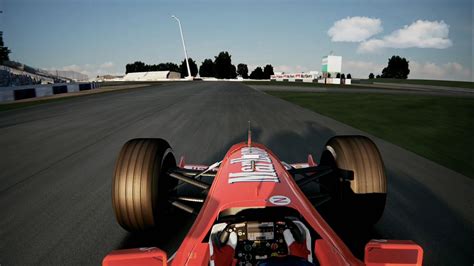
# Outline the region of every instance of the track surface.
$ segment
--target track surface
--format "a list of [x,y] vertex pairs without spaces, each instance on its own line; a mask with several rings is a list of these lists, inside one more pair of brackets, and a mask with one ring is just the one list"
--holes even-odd
[[[121,229],[115,220],[111,205],[111,179],[115,160],[123,143],[132,138],[143,137],[160,137],[169,140],[178,156],[185,154],[187,162],[210,164],[221,159],[230,145],[246,139],[247,120],[252,120],[254,140],[267,145],[283,160],[289,162],[304,161],[309,152],[319,159],[319,153],[328,138],[336,134],[365,134],[343,124],[240,84],[228,82],[195,82],[167,84],[162,86],[121,91],[104,95],[97,95],[0,113],[0,145],[1,149],[0,170],[0,265],[28,265],[32,264],[73,265],[80,264],[97,265],[108,252],[117,248],[158,245],[172,253],[189,225],[189,219],[178,229],[167,229],[169,237],[161,231],[161,239],[152,234],[147,236],[132,235]],[[472,265],[474,245],[473,216],[473,181],[463,176],[391,144],[372,137],[378,145],[384,158],[389,178],[389,194],[386,212],[376,228],[362,237],[384,237],[415,240],[425,248],[426,265]]]

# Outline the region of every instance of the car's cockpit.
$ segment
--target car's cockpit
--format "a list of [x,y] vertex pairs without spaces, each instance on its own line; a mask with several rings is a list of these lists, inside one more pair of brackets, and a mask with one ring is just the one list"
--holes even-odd
[[[232,256],[238,261],[237,265],[314,265],[313,246],[314,240],[320,237],[307,224],[296,210],[285,207],[266,207],[264,208],[234,208],[228,209],[220,213],[217,221],[213,226],[209,235],[210,252],[211,260],[215,249],[220,249],[228,243],[232,233],[235,233],[236,239],[230,242],[236,242]],[[297,251],[299,257],[292,253],[292,249]],[[305,250],[298,253],[298,249]],[[292,245],[294,241],[297,245]]]

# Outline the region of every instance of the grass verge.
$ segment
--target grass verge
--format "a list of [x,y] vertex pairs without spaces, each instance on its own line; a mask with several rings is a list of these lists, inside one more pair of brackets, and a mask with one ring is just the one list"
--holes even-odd
[[384,83],[392,83],[405,84],[424,85],[437,86],[452,87],[465,88],[469,88],[473,89],[474,87],[474,82],[460,81],[438,80],[432,80],[410,79],[393,79],[379,78],[377,79],[364,79],[359,81],[360,83],[365,84],[371,84],[375,82]]
[[[307,87],[328,88],[354,88],[354,87],[350,85],[334,84],[328,84],[311,82],[300,82],[278,81],[244,81],[241,83],[248,85],[271,85],[275,86],[298,87]],[[361,88],[360,86],[356,88]]]
[[327,116],[386,140],[474,179],[474,139],[471,134],[474,130],[474,98],[458,98],[452,97],[400,95],[366,94],[344,94],[293,92],[283,92],[269,91],[267,93]]

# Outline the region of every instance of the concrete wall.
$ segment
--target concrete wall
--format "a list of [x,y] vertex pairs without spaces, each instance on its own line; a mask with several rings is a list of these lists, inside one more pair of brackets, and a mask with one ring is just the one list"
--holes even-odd
[[0,87],[0,102],[5,102],[19,100],[29,98],[36,98],[48,96],[51,96],[55,94],[74,92],[77,92],[81,90],[95,89],[98,87],[97,83],[55,83],[57,84],[37,85],[30,85],[10,87]]

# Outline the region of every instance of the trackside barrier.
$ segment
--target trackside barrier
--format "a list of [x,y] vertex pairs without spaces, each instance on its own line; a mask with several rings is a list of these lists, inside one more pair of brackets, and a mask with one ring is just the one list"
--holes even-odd
[[79,84],[79,89],[80,91],[87,90],[91,90],[93,87],[91,83],[86,83],[88,84]]
[[99,88],[98,84],[94,82],[90,83],[60,83],[62,84],[33,85],[10,87],[0,87],[0,102],[6,102],[19,100],[33,98],[37,98],[59,94],[89,90]]
[[62,85],[58,86],[54,86],[52,87],[53,91],[53,94],[59,94],[66,93],[68,92],[67,87],[67,85]]
[[269,80],[277,82],[279,81],[288,82],[297,82],[314,83],[333,84],[341,84],[350,85],[351,83],[351,79],[330,78],[328,78],[316,79],[310,78],[274,78]]
[[14,93],[14,99],[17,100],[32,98],[35,98],[36,96],[36,92],[34,88],[28,88],[30,89],[25,89],[15,90]]

